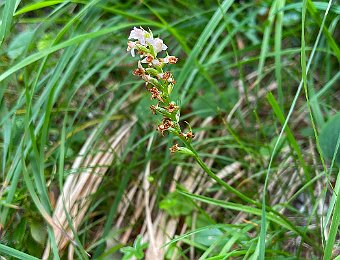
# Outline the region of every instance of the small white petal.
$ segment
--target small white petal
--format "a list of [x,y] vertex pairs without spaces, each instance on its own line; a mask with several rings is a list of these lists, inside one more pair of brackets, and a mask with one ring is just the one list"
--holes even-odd
[[152,62],[153,65],[155,66],[159,66],[161,64],[158,59],[154,59]]
[[144,69],[140,61],[138,61],[138,68],[140,69]]
[[149,45],[152,45],[155,52],[158,53],[162,51],[162,50],[166,50],[167,48],[168,47],[164,44],[162,39],[158,38],[153,39],[151,38],[147,38],[146,41]]
[[131,52],[131,56],[134,57],[135,57],[135,55],[136,43],[131,41],[129,41],[128,44],[127,51],[130,51]]
[[168,62],[169,64],[169,56],[168,56],[163,59],[163,63],[167,64]]
[[130,35],[128,39],[135,39],[139,41],[142,45],[145,45],[145,36],[149,34],[145,31],[145,30],[134,27],[132,31],[131,30]]

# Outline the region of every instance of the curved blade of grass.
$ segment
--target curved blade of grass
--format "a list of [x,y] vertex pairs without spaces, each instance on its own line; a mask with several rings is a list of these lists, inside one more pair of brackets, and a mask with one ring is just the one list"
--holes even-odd
[[[318,136],[318,132],[316,126],[313,113],[313,110],[316,111],[318,110],[318,104],[315,109],[312,105],[316,103],[315,102],[311,103],[309,99],[309,90],[307,84],[307,71],[306,67],[305,34],[305,22],[306,14],[308,6],[310,6],[309,1],[310,0],[306,0],[306,5],[303,5],[302,12],[302,20],[301,43],[301,62],[302,78],[304,91],[307,105],[311,123],[313,130],[316,144],[317,152],[319,153],[320,157],[324,170],[326,172],[326,168],[325,163],[323,157],[322,150],[321,150]],[[320,30],[322,30],[326,27],[324,27],[325,19],[328,15],[329,9],[332,3],[332,0],[328,1],[328,8],[325,13],[324,18],[324,19],[321,25]],[[312,196],[312,202],[315,203],[315,199],[313,195]],[[317,215],[317,224],[319,227],[319,219]],[[310,176],[305,176],[309,177],[310,180]]]
[[[303,78],[299,85],[293,100],[287,116],[274,147],[270,157],[269,164],[267,170],[264,187],[262,197],[262,212],[261,229],[259,242],[260,250],[264,250],[265,248],[266,225],[266,191],[268,186],[270,171],[273,162],[274,156],[276,152],[283,134],[287,126],[295,107],[299,96],[303,86]],[[322,29],[327,17],[328,11],[326,11],[320,28],[309,59],[305,71],[305,75],[307,75],[317,47],[319,43]],[[305,9],[307,4],[305,0],[304,1],[305,5]],[[262,255],[262,259],[265,257]],[[323,159],[321,157],[322,161],[323,163]]]
[[[199,73],[205,77],[212,87],[219,96],[221,93],[220,89],[216,85],[207,72],[209,71],[208,63],[210,66],[215,64],[223,51],[227,45],[238,32],[240,32],[245,24],[249,23],[251,17],[245,19],[236,26],[223,40],[219,42],[217,38],[221,37],[222,33],[225,32],[225,27],[232,21],[236,18],[238,14],[253,5],[245,5],[241,8],[240,8],[227,17],[226,18],[226,14],[221,11],[223,15],[224,21],[215,31],[208,44],[204,49],[203,53],[200,56],[195,68],[191,72],[187,79],[183,88],[189,90],[195,81],[195,85],[199,85],[201,79],[195,76]],[[191,91],[192,94],[190,95],[190,91],[186,96],[186,99],[181,101],[184,103],[192,97],[190,96],[194,94],[195,94],[195,91]],[[206,62],[206,59],[211,49],[216,46],[216,41],[218,44],[216,48],[214,49],[214,53],[210,55],[209,59]],[[207,66],[204,66],[205,63]]]
[[[17,1],[13,0],[9,1],[5,1],[5,6],[3,10],[1,22],[0,35],[0,48],[2,44],[2,43],[9,32],[11,27],[13,18],[13,14],[15,10],[17,4]],[[20,1],[18,2],[19,4],[20,2]]]
[[[221,207],[227,209],[243,212],[259,216],[263,215],[261,209],[249,206],[246,206],[242,204],[235,203],[222,201],[199,195],[197,195],[182,191],[177,191],[180,193],[193,199],[198,200],[202,202]],[[274,213],[267,212],[267,218],[272,221],[287,229],[288,230],[295,232],[295,230],[289,225],[279,217],[273,214]]]
[[[6,166],[7,156],[9,152],[10,147],[12,142],[11,141],[11,131],[13,126],[12,122],[15,122],[15,116],[12,121],[9,119],[4,122],[3,129],[2,133],[3,143],[2,166],[2,176],[0,176],[4,179],[5,170]],[[1,115],[5,115],[9,113],[8,112],[6,106],[4,105],[0,112]]]
[[159,12],[158,12],[153,8],[145,2],[142,2],[151,12],[157,16],[157,17],[168,31],[178,40],[182,47],[184,51],[188,54],[190,51],[190,49],[187,44],[184,37],[181,36],[174,27],[168,24],[164,18],[163,20],[163,18]]
[[233,245],[237,244],[236,243],[236,241],[238,241],[241,236],[245,234],[249,234],[250,230],[251,230],[255,227],[253,226],[255,225],[251,224],[249,225],[248,225],[241,230],[241,232],[234,233],[228,241],[223,247],[219,254],[221,256],[226,254],[231,250],[232,250]]
[[[306,181],[308,184],[311,180],[310,171],[307,166],[307,164],[304,159],[300,148],[289,126],[286,126],[286,127],[285,131],[290,145],[294,151],[295,151],[299,161],[304,171],[306,177]],[[267,94],[267,98],[277,118],[282,125],[284,124],[285,120],[285,119],[284,115],[279,106],[273,94],[271,92]],[[309,188],[312,197],[313,191],[311,185]]]
[[[340,51],[339,47],[337,43],[331,34],[328,29],[325,25],[325,19],[324,19],[321,22],[320,16],[318,13],[317,9],[316,9],[314,4],[311,0],[307,0],[307,8],[312,17],[317,23],[319,25],[325,36],[329,45],[334,52],[337,58],[339,63],[340,63]],[[326,9],[325,12],[324,18],[328,15],[330,9],[332,5],[332,1],[329,1]]]
[[[37,117],[38,113],[32,113],[31,109],[31,105],[33,101],[34,91],[38,81],[40,75],[44,67],[47,58],[46,56],[40,67],[36,77],[36,80],[31,89],[26,87],[23,94],[25,95],[26,99],[25,127],[26,133],[29,133],[30,139],[26,145],[25,156],[27,156],[29,150],[33,148],[34,154],[36,159],[33,163],[38,167],[36,162],[39,161],[38,156],[39,152],[36,145],[36,136],[38,136],[39,126],[34,133],[34,127],[30,124],[35,120],[33,119]],[[6,197],[6,201],[12,201],[14,195],[16,184],[18,183],[18,179],[20,175],[20,164],[17,163],[21,158],[21,150],[25,143],[23,139],[20,144],[17,148],[17,153],[14,158],[11,167],[6,176],[6,181],[14,185]],[[46,188],[45,182],[40,181],[39,173],[37,176],[37,171],[34,171],[34,175],[37,180],[35,182],[38,191],[44,191]],[[58,35],[60,35],[66,31],[64,28],[68,28],[69,26],[80,15],[76,14],[59,33]],[[8,212],[8,209],[4,209],[2,212],[1,217],[2,224],[4,224],[6,220]],[[40,95],[40,102],[37,102],[35,110],[38,111],[37,107],[43,104],[44,99],[45,101],[46,94]],[[20,97],[17,104],[12,111],[16,111],[20,107],[22,106],[22,100]],[[48,204],[47,191],[43,197],[46,206]],[[53,11],[52,14],[48,15],[53,20],[53,15],[58,11]],[[25,84],[31,85],[28,83],[27,75],[25,77]],[[64,7],[64,3],[57,8],[60,9]],[[10,117],[12,113],[11,111],[7,116]],[[81,14],[86,7],[78,13]],[[5,121],[9,119],[5,119],[4,123]],[[40,174],[43,175],[44,173]]]
[[[284,96],[282,86],[281,62],[281,56],[280,52],[281,52],[282,31],[283,15],[283,11],[279,11],[276,16],[275,29],[275,39],[274,37],[275,45],[275,73],[277,85],[278,97],[279,103],[282,111],[284,111]],[[285,0],[279,0],[277,3],[277,9],[279,10],[283,8],[285,4]]]
[[11,256],[17,259],[26,260],[39,260],[39,258],[37,258],[28,254],[25,253],[15,249],[7,246],[1,243],[0,244],[0,252],[3,254]]
[[[337,175],[338,175],[335,188],[334,191],[330,204],[329,209],[329,211],[326,217],[325,225],[327,225],[329,221],[330,215],[334,207],[334,209],[328,240],[326,241],[326,245],[324,255],[324,259],[329,260],[332,256],[332,252],[337,234],[338,234],[340,222],[340,195],[339,197],[340,186],[339,181],[340,183],[340,170],[339,170]],[[336,156],[338,150],[340,145],[340,133],[339,133],[336,147],[332,161],[332,166],[333,166]]]
[[[190,231],[171,240],[162,246],[162,248],[173,244],[183,239],[191,236],[200,232],[211,229],[216,228],[220,228],[222,229],[226,227],[231,228],[243,228],[244,226],[245,225],[229,224],[216,224],[212,225],[209,225]],[[182,191],[177,191],[180,192]]]
[[[302,8],[302,2],[298,2],[300,3],[291,3],[286,5],[283,9],[284,10],[301,10]],[[328,8],[328,3],[326,2],[319,2],[313,1],[313,6],[314,4],[315,9],[323,11],[326,11]],[[340,6],[338,5],[332,5],[330,9],[330,11],[336,13],[336,14],[340,14]]]
[[272,3],[269,13],[268,22],[267,20],[266,26],[264,30],[262,43],[261,46],[261,50],[259,62],[257,72],[257,78],[256,83],[255,94],[257,97],[258,93],[261,79],[263,78],[263,71],[269,48],[269,44],[270,36],[275,17],[273,14],[276,12],[278,3],[281,0],[277,0]]
[[[332,197],[330,201],[328,210],[324,224],[324,228],[327,226],[331,217],[336,199],[338,194],[340,194],[340,175],[338,174],[335,187],[334,188]],[[328,175],[330,175],[332,171],[335,162],[336,156],[336,151],[340,150],[339,149],[340,143],[340,133],[339,135],[335,149],[335,153],[334,153],[331,165],[329,169]]]
[[[332,253],[335,240],[337,234],[339,230],[340,220],[340,198],[339,193],[336,197],[336,201],[334,211],[330,228],[330,231],[328,240],[326,241],[326,245],[324,254],[323,259],[328,260],[332,258]],[[339,170],[338,175],[340,175],[340,171]]]
[[18,16],[18,15],[33,11],[41,9],[46,7],[50,7],[58,4],[67,2],[78,3],[84,3],[84,1],[80,1],[68,0],[67,1],[63,0],[52,0],[48,1],[43,1],[27,5],[21,8],[21,9],[14,13],[14,16]]
[[184,100],[185,95],[188,90],[188,87],[183,89],[181,87],[191,71],[192,71],[194,67],[199,54],[203,49],[204,46],[213,33],[214,33],[215,29],[223,17],[222,11],[225,12],[228,10],[234,1],[235,0],[225,0],[215,12],[213,16],[203,31],[194,47],[190,53],[189,57],[187,58],[185,63],[178,77],[176,88],[177,89],[181,89],[181,95],[181,100]]
[[[35,190],[34,185],[30,177],[27,169],[25,161],[21,161],[22,168],[23,170],[23,174],[24,180],[27,186],[27,188],[35,205],[38,209],[41,215],[48,224],[49,224],[48,229],[51,229],[51,227],[58,229],[67,237],[68,237],[71,242],[74,246],[78,246],[78,245],[72,238],[68,236],[68,234],[61,229],[54,221],[46,209],[46,207],[40,200],[38,195]],[[53,230],[51,230],[50,235],[51,233],[50,239],[54,241],[51,243],[55,243],[55,240]],[[58,255],[54,257],[58,258]]]
[[132,23],[123,23],[112,27],[101,29],[97,31],[76,36],[72,38],[54,46],[31,55],[24,59],[20,62],[16,64],[8,70],[4,72],[4,73],[0,75],[0,83],[5,79],[12,74],[25,67],[37,61],[46,56],[59,50],[82,42],[87,40],[92,39],[108,34],[113,33],[122,29],[132,27],[136,24]]
[[328,83],[324,85],[322,89],[318,91],[315,95],[312,96],[310,100],[312,102],[317,99],[324,95],[340,78],[340,72],[339,70],[332,78],[332,79],[327,82]]

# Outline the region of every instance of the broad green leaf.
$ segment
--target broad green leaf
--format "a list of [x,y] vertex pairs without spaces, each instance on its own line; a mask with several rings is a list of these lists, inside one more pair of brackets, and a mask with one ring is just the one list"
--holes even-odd
[[[224,234],[220,229],[216,228],[211,228],[213,229],[207,229],[200,232],[194,236],[194,239],[196,243],[199,243],[205,246],[211,246],[217,240],[221,239],[224,235]],[[224,238],[227,239],[227,238],[228,237]],[[223,242],[222,240],[221,242]]]
[[11,59],[15,59],[21,55],[28,47],[31,41],[34,34],[34,32],[32,31],[25,31],[20,33],[10,42],[7,53],[8,55]]
[[37,223],[35,222],[30,224],[30,228],[31,234],[34,240],[40,244],[43,245],[45,243],[46,237],[46,229],[40,224],[42,223]]

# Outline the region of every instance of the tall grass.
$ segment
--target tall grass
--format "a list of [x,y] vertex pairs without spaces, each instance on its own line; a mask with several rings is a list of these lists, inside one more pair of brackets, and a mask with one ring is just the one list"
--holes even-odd
[[[0,92],[1,108],[0,167],[0,254],[8,258],[31,259],[43,258],[120,259],[133,255],[150,259],[248,259],[281,258],[332,259],[339,255],[340,192],[338,151],[340,144],[336,118],[339,108],[339,30],[340,5],[335,1],[232,1],[125,1],[103,0],[33,1],[0,1]],[[183,155],[170,155],[168,151],[175,140],[170,136],[161,137],[155,130],[156,120],[148,109],[152,103],[139,80],[132,75],[135,62],[126,51],[127,36],[133,26],[148,27],[163,38],[168,47],[179,59],[173,71],[177,83],[174,90],[175,99],[182,105],[182,119],[190,121],[196,136],[192,144],[198,152],[199,161]],[[332,124],[333,134],[322,130]]]

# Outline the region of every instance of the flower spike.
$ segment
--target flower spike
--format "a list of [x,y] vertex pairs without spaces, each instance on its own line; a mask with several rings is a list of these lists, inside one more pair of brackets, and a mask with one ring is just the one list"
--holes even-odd
[[[158,53],[167,50],[168,46],[164,44],[163,40],[159,38],[154,38],[151,30],[147,31],[140,27],[141,28],[134,27],[130,32],[127,50],[130,52],[132,57],[135,57],[135,51],[139,54],[141,59],[138,62],[137,68],[133,71],[133,75],[141,77],[146,82],[146,86],[151,95],[151,99],[157,99],[158,101],[157,105],[152,105],[150,108],[153,114],[161,114],[163,117],[162,122],[156,127],[163,137],[166,131],[167,131],[179,137],[184,142],[190,142],[194,135],[191,130],[184,135],[179,124],[180,106],[175,101],[171,101],[170,94],[176,82],[171,71],[163,71],[163,67],[167,64],[177,64],[178,58],[167,53],[164,58],[157,58]],[[179,151],[186,154],[190,154],[186,149],[175,144],[170,150],[173,153]]]

